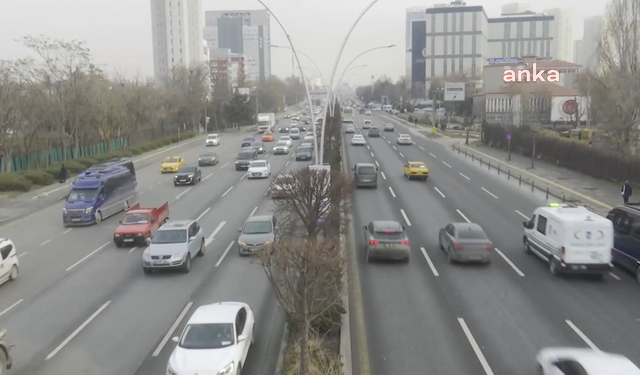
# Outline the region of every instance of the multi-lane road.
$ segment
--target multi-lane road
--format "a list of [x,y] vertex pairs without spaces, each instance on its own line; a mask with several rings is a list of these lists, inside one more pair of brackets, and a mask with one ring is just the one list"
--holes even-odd
[[[623,354],[640,364],[640,302],[637,285],[632,276],[615,269],[602,283],[581,278],[556,278],[550,275],[546,264],[536,257],[524,253],[522,243],[522,223],[535,208],[548,203],[544,199],[470,162],[436,141],[418,135],[414,127],[407,127],[391,117],[374,113],[374,116],[356,116],[357,131],[365,133],[368,146],[350,146],[348,133],[344,139],[348,163],[372,162],[379,166],[379,180],[377,190],[359,189],[354,193],[353,226],[365,328],[356,340],[366,340],[365,349],[372,375],[416,375],[421,374],[456,375],[492,375],[535,374],[535,354],[543,347],[560,345],[598,348]],[[448,223],[470,221],[481,224],[496,247],[492,264],[485,266],[450,265],[438,244],[438,230]],[[393,219],[405,225],[412,245],[410,264],[367,264],[363,247],[362,226],[375,219]],[[428,182],[405,180],[402,169],[406,161],[424,161],[430,169]],[[365,117],[381,128],[387,122],[395,124],[396,132],[383,132],[381,138],[367,138],[367,130],[361,131],[361,122]],[[412,134],[415,144],[411,146],[397,146],[398,133]]]
[[[221,161],[216,167],[203,167],[203,181],[194,187],[174,187],[171,176],[159,173],[160,160],[169,155],[181,155],[189,163],[197,163],[197,157],[205,149],[204,140],[156,155],[157,162],[137,170],[139,201],[143,206],[158,206],[169,200],[171,219],[198,219],[207,237],[206,256],[196,259],[190,274],[162,273],[145,276],[140,265],[143,248],[117,249],[111,240],[121,215],[110,218],[95,226],[71,229],[61,227],[62,203],[0,228],[0,236],[11,237],[19,251],[21,270],[19,279],[0,286],[0,327],[8,329],[8,338],[14,346],[14,373],[24,375],[92,374],[109,375],[137,374],[148,375],[165,373],[168,358],[174,346],[170,336],[179,334],[193,311],[200,305],[223,300],[235,300],[250,303],[257,318],[256,342],[243,369],[246,374],[273,374],[285,321],[262,269],[249,258],[240,258],[235,250],[238,229],[250,215],[271,213],[274,207],[265,195],[271,179],[247,180],[244,172],[235,172],[234,163],[241,139],[251,133],[224,133],[220,146],[214,148]],[[274,175],[281,171],[302,167],[290,156],[274,156],[267,153],[264,157],[270,161]]]

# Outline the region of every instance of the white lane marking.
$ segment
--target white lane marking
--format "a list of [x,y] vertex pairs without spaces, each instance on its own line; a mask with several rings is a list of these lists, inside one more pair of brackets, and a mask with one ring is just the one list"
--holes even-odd
[[138,248],[139,247],[134,247],[130,249],[128,253],[131,253],[137,250]]
[[232,186],[224,192],[221,197],[225,197],[233,188],[235,186]]
[[256,206],[251,212],[249,216],[251,216],[249,217],[253,216],[258,209],[260,207]]
[[155,187],[152,186],[147,189],[150,190],[151,190]]
[[288,159],[286,163],[285,162],[285,167],[289,165],[290,161]]
[[264,158],[267,158],[269,155],[269,153],[266,153],[264,156]]
[[464,178],[468,180],[469,180],[471,179],[462,173],[460,172],[458,173]]
[[204,181],[205,181],[214,175],[214,173],[210,173],[210,174],[206,176],[206,177],[201,180]]
[[442,198],[446,198],[446,197],[438,188],[434,186],[434,188],[436,191],[436,192],[440,194]]
[[240,180],[242,180],[249,174],[247,173],[243,174],[240,178]]
[[45,360],[49,360],[55,356],[59,352],[72,340],[87,326],[105,309],[106,309],[112,301],[108,301],[104,304],[96,311],[86,320],[69,336],[57,347],[50,353],[46,356]]
[[161,185],[164,181],[160,181],[162,182],[158,182],[157,185]]
[[78,261],[69,267],[65,270],[67,272],[71,270],[95,254],[103,249],[111,243],[109,242],[107,242]]
[[203,217],[210,211],[211,207],[208,208],[196,218],[196,221],[200,221],[202,218]]
[[420,249],[427,262],[429,266],[429,267],[434,275],[434,276],[438,277],[440,275],[439,274],[432,261],[429,256],[424,247],[420,247]]
[[205,242],[205,246],[208,246],[215,238],[215,237],[226,224],[227,223],[226,221],[222,221],[214,230],[209,237],[206,238]]
[[234,245],[235,241],[231,241],[215,265],[215,267],[219,267],[229,252],[233,245]]
[[377,167],[381,167],[380,166],[379,164],[376,159],[375,163]]
[[187,189],[182,192],[175,197],[176,200],[180,199],[183,195],[189,192],[192,188],[191,187]]
[[49,239],[40,244],[40,246],[43,246],[51,242],[53,240]]
[[0,317],[4,315],[17,306],[25,300],[23,299],[21,299],[19,300],[3,310],[3,311],[0,312]]
[[387,142],[388,144],[392,144],[391,143],[388,139]]
[[403,217],[405,221],[408,226],[411,226],[411,223],[408,217],[403,209],[400,209],[401,214]]
[[367,143],[366,147],[369,149],[370,149],[370,147]]
[[66,234],[72,231],[74,229],[72,228],[67,230],[66,230],[62,233],[65,234]]
[[613,278],[619,281],[621,280],[620,277],[615,274],[616,273],[609,272],[609,275]]
[[472,223],[471,222],[459,209],[456,209],[457,213],[468,223]]
[[226,167],[231,163],[228,162],[222,166],[221,169],[225,168]]
[[419,146],[420,149],[424,151],[425,151],[425,148],[421,146]]
[[600,350],[583,332],[570,320],[565,320],[566,323],[590,348],[596,351],[600,351]]
[[395,199],[396,197],[396,195],[392,188],[392,187],[389,186],[388,188],[391,194]]
[[527,220],[529,220],[531,219],[518,210],[515,210],[516,213],[519,214],[519,215]]
[[443,164],[450,168],[451,168],[453,167],[444,161],[442,161]]
[[137,194],[140,195],[141,195],[145,193],[145,191],[142,191]]
[[380,172],[384,180],[385,179],[386,180],[387,179],[385,174],[383,173],[385,172],[380,171],[382,172]]
[[396,146],[392,146],[394,150],[397,150]]
[[463,318],[458,318],[458,321],[466,337],[470,344],[480,363],[484,370],[486,375],[494,375],[494,374],[480,347],[474,337],[466,323]]
[[372,152],[370,153],[372,157],[374,157],[376,156],[372,153],[374,152]]
[[436,155],[432,154],[434,153],[430,153],[428,154],[434,158],[437,158]]
[[481,187],[482,190],[488,194],[496,199],[498,199],[498,196],[497,196],[486,189],[487,188]]
[[20,258],[28,254],[28,252],[25,252],[21,253],[21,254],[16,257],[19,258]]
[[494,249],[504,260],[519,276],[524,277],[525,275],[506,255],[501,251],[497,248],[494,248]]
[[405,157],[403,153],[399,152],[399,155],[404,158]]
[[188,302],[187,304],[176,320],[172,325],[156,349],[152,354],[153,357],[157,357],[160,353],[171,337],[179,325],[186,315],[193,304],[193,302]]

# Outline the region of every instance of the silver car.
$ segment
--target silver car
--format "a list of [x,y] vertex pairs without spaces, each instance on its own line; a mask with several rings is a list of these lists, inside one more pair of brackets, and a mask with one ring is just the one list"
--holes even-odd
[[216,146],[220,145],[220,138],[219,134],[210,134],[206,136],[205,144],[207,147],[212,146]]
[[365,249],[368,263],[381,259],[400,260],[409,261],[410,255],[410,244],[404,228],[401,224],[395,221],[374,221],[363,227],[364,231]]
[[275,145],[272,150],[272,154],[277,155],[288,154],[290,149],[290,145],[286,142],[284,141],[280,141],[275,144]]
[[345,133],[347,134],[351,134],[355,133],[355,129],[354,125],[346,125],[345,128]]
[[178,269],[185,273],[189,273],[191,269],[191,263],[194,256],[204,256],[205,252],[205,240],[203,231],[198,222],[194,220],[183,220],[170,222],[165,224],[158,229],[152,238],[150,244],[143,253],[143,270],[146,275],[151,274],[153,270]]
[[397,144],[400,145],[412,145],[412,140],[409,134],[400,134],[397,138]]
[[439,238],[439,242],[440,248],[446,252],[449,263],[462,262],[480,262],[485,264],[489,264],[491,260],[491,254],[493,250],[493,245],[482,228],[478,224],[462,222],[452,223],[440,229]]
[[276,228],[276,218],[272,215],[263,215],[261,216],[252,216],[247,219],[243,227],[238,229],[240,233],[238,240],[238,253],[242,256],[250,255],[258,251],[262,250],[264,246],[274,242],[276,238],[275,230]]

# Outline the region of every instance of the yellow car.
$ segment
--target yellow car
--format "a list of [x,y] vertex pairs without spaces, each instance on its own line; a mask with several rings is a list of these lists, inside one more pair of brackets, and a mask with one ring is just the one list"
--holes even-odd
[[426,181],[429,175],[428,168],[424,162],[414,161],[409,161],[404,166],[404,177],[410,180],[414,178],[418,178]]
[[172,157],[167,157],[161,164],[161,170],[160,168],[161,173],[170,173],[177,172],[181,166],[185,165],[184,159],[178,156],[170,156]]

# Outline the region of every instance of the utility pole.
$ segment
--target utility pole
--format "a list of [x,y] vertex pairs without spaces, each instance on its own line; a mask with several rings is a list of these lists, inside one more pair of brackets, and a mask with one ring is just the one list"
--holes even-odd
[[537,132],[533,131],[533,140],[531,162],[531,169],[533,169],[535,168],[535,164],[536,146],[536,133]]
[[587,129],[590,129],[591,127],[591,104],[590,89],[590,85],[591,77],[589,77],[587,81],[588,84],[587,89]]

